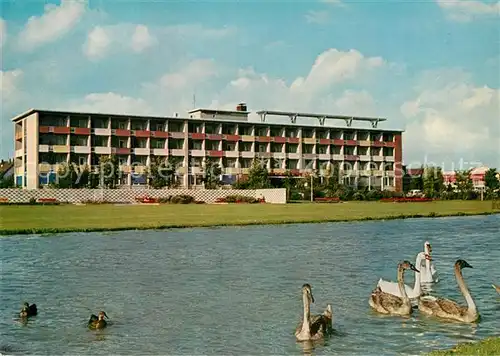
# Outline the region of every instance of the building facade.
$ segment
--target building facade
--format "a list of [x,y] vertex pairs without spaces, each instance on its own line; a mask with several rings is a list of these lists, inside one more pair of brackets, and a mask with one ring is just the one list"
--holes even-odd
[[[476,167],[470,170],[470,177],[472,181],[473,188],[477,190],[482,190],[486,188],[485,176],[487,171],[488,171],[490,167],[482,166],[480,167]],[[448,172],[443,172],[443,179],[446,186],[450,185],[456,187],[456,171],[450,171]]]
[[[222,166],[223,180],[230,181],[247,174],[254,158],[260,159],[272,175],[279,176],[288,171],[295,175],[317,174],[321,175],[330,163],[339,163],[343,182],[355,186],[402,191],[401,163],[402,159],[402,130],[378,129],[378,123],[386,119],[271,111],[259,111],[261,122],[249,121],[246,104],[239,104],[235,111],[200,109],[191,110],[186,117],[153,117],[39,110],[32,109],[14,118],[15,164],[16,185],[28,189],[35,189],[54,181],[60,164],[72,162],[80,166],[97,166],[100,156],[114,154],[118,158],[122,185],[129,186],[146,184],[145,172],[154,157],[177,157],[179,164],[177,171],[178,179],[183,187],[199,187],[202,181],[204,159],[209,158]],[[317,118],[318,125],[298,125],[295,120],[302,117]],[[265,122],[269,116],[289,117],[289,121],[282,124]],[[330,119],[344,121],[345,127],[328,126],[324,124]],[[370,123],[369,127],[361,128],[351,125],[358,122]]]

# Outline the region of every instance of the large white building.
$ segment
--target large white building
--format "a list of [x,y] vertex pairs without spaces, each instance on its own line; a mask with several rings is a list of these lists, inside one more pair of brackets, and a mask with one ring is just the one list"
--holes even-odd
[[[272,175],[281,175],[288,171],[296,175],[306,174],[312,171],[320,171],[332,162],[339,162],[345,183],[401,191],[402,185],[401,163],[402,159],[402,130],[380,129],[377,124],[386,119],[304,113],[269,111],[259,111],[261,122],[249,122],[246,104],[239,104],[235,111],[200,109],[190,110],[186,117],[155,117],[93,113],[48,111],[33,109],[14,117],[15,168],[16,184],[26,189],[34,189],[53,181],[60,164],[71,162],[81,166],[93,166],[98,164],[100,156],[113,154],[118,157],[121,174],[121,185],[146,184],[145,170],[155,156],[167,157],[171,156],[178,157],[182,163],[177,171],[183,187],[198,186],[203,175],[202,165],[205,158],[209,157],[219,163],[227,180],[246,175],[254,157],[262,159]],[[303,117],[316,118],[319,124],[309,126],[296,124],[296,120]],[[290,120],[282,124],[265,122],[269,116],[286,117]],[[343,123],[343,126],[327,126],[332,120]],[[365,125],[358,128],[354,124]]]

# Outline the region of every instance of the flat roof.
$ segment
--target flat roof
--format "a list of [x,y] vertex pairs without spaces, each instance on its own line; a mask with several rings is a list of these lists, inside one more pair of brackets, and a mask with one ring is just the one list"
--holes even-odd
[[239,114],[239,115],[243,114],[247,114],[250,112],[246,111],[229,110],[211,109],[210,109],[199,108],[188,111],[188,113],[201,112],[214,113],[235,114]]
[[266,115],[289,116],[308,118],[316,118],[339,119],[347,120],[351,119],[357,121],[379,122],[386,121],[386,118],[364,117],[353,116],[339,115],[323,114],[313,113],[291,112],[277,111],[264,110],[260,111],[257,111],[257,114],[262,115]]
[[[278,127],[292,127],[296,128],[300,127],[311,128],[340,129],[362,130],[364,131],[395,132],[400,133],[405,131],[402,129],[391,129],[367,127],[351,127],[329,126],[312,125],[291,123],[278,123],[247,121],[225,119],[221,120],[209,120],[202,118],[176,117],[166,116],[133,115],[89,112],[63,111],[32,108],[14,117],[12,121],[16,122],[34,113],[40,113],[60,115],[80,115],[89,116],[127,118],[135,119],[178,120],[188,120],[196,122],[209,122],[232,123],[242,125],[266,125]],[[352,117],[347,117],[348,119]]]

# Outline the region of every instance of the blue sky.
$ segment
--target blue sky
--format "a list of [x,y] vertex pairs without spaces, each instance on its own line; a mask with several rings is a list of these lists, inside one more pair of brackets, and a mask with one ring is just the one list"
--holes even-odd
[[196,93],[196,106],[233,108],[238,101],[246,101],[250,110],[269,109],[379,116],[386,116],[388,120],[383,127],[404,129],[404,161],[413,164],[428,162],[444,165],[445,169],[459,168],[460,162],[467,162],[463,167],[481,164],[500,167],[499,62],[498,2],[445,0],[413,2],[377,1],[241,1],[237,2],[207,1],[135,1],[76,0],[72,1],[3,1],[1,10],[2,60],[2,96],[0,157],[12,156],[13,150],[11,117],[32,107],[117,113],[170,115],[174,112],[184,113],[192,107],[192,97]]

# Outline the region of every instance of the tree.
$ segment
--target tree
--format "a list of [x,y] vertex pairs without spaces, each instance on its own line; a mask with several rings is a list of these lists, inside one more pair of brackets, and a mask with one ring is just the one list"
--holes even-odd
[[271,186],[268,174],[268,171],[263,162],[258,159],[254,158],[252,165],[249,171],[247,182],[249,189],[261,189],[270,188]]
[[456,186],[459,196],[462,199],[469,199],[473,198],[473,184],[470,173],[471,173],[471,170],[466,170],[462,171],[457,171],[455,172]]
[[295,187],[296,185],[296,180],[293,176],[289,170],[287,170],[284,175],[285,177],[283,180],[283,187],[286,188],[287,198],[288,201],[290,198],[291,193],[291,189]]
[[147,170],[147,174],[149,179],[149,185],[156,189],[160,189],[167,186],[167,181],[166,177],[164,173],[165,169],[165,159],[160,156],[153,156],[151,162],[151,163]]
[[494,168],[490,168],[485,174],[484,181],[485,179],[485,186],[490,190],[495,190],[500,188],[500,182],[498,178],[498,173],[496,169]]
[[119,171],[119,166],[117,157],[114,155],[109,156],[101,156],[99,162],[99,174],[101,183],[104,187],[109,188],[115,188],[118,184],[120,172]]
[[88,166],[85,166],[82,168],[78,166],[73,163],[64,163],[60,165],[57,174],[57,180],[54,186],[57,188],[61,188],[65,189],[72,188],[85,188],[89,186],[90,172]]
[[220,185],[220,181],[219,176],[222,174],[222,170],[219,164],[208,158],[205,160],[205,164],[203,168],[204,175],[203,176],[203,180],[206,189],[216,189]]
[[165,167],[162,171],[162,175],[163,174],[166,181],[166,185],[168,188],[172,188],[177,186],[176,176],[177,168],[181,163],[182,158],[180,157],[173,156],[169,156],[165,163]]
[[6,178],[4,174],[0,179],[0,188],[11,188],[15,186],[14,175],[12,174]]
[[430,198],[436,197],[440,195],[444,188],[444,180],[441,167],[431,167],[427,166],[424,170],[423,175],[423,185],[424,191],[426,196]]
[[325,188],[329,197],[334,197],[341,185],[339,182],[340,180],[340,163],[332,161],[325,170],[325,178],[326,176]]

